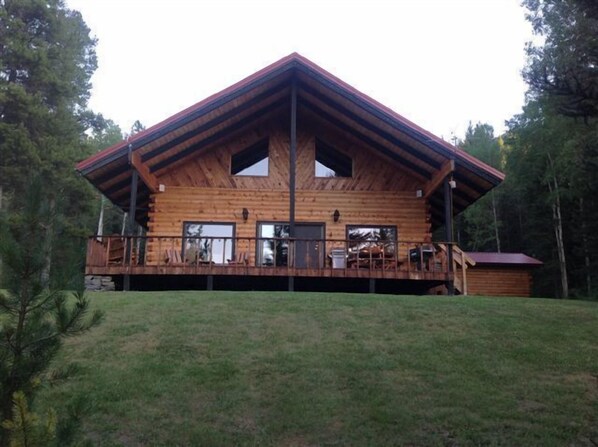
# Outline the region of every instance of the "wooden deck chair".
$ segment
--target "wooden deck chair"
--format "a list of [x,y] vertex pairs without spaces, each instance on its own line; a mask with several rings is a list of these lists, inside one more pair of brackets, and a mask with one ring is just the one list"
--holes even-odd
[[109,247],[108,260],[109,264],[122,264],[125,257],[125,242],[123,237],[109,237]]
[[227,261],[229,265],[247,265],[248,263],[248,253],[244,251],[240,251],[236,259],[228,259]]
[[166,249],[165,254],[166,252],[165,260],[166,264],[173,265],[182,265],[183,263],[183,259],[182,259],[180,250],[175,249],[171,248],[172,249]]

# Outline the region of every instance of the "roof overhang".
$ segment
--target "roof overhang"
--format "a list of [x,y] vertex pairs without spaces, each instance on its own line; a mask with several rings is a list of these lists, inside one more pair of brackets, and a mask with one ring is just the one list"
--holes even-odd
[[449,172],[457,183],[454,193],[454,209],[457,214],[504,180],[503,174],[413,123],[347,84],[300,55],[293,53],[224,90],[139,133],[80,162],[75,168],[114,203],[127,211],[129,207],[131,177],[134,169],[140,173],[136,220],[145,225],[150,194],[155,188],[155,181],[162,173],[188,158],[210,149],[258,123],[290,109],[290,92],[293,81],[297,85],[298,111],[334,127],[394,161],[420,179],[432,209],[432,222],[435,227],[443,222],[443,204],[442,181]]
[[541,261],[535,258],[528,256],[523,253],[473,252],[468,252],[465,254],[475,261],[476,265],[484,266],[512,266],[514,267],[519,266],[538,267],[544,265]]

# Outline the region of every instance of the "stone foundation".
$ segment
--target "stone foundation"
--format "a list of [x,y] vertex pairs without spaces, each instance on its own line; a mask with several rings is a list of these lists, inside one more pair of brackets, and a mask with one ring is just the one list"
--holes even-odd
[[115,284],[110,276],[100,276],[87,275],[85,278],[85,289],[88,291],[115,291]]

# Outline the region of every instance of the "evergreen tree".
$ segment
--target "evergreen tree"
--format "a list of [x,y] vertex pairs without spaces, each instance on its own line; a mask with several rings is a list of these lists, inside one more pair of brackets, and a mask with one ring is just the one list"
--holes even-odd
[[90,154],[82,144],[85,129],[89,127],[94,115],[86,109],[90,86],[90,78],[96,67],[95,42],[79,13],[66,8],[62,0],[2,0],[0,4],[0,199],[1,207],[10,211],[19,205],[19,196],[32,176],[37,175],[44,179],[46,190],[53,193],[47,198],[52,206],[62,201],[65,219],[63,229],[63,241],[55,246],[51,256],[47,260],[46,274],[51,274],[50,259],[71,259],[81,256],[83,249],[82,237],[89,234],[95,223],[94,213],[98,210],[94,203],[92,189],[75,174],[73,164]]
[[530,87],[530,92],[535,99],[545,94],[550,95],[559,113],[567,116],[588,118],[598,116],[598,3],[593,0],[524,0],[523,5],[529,9],[528,18],[532,25],[535,33],[542,37],[542,44],[529,44],[528,49],[529,61],[524,76]]
[[506,136],[505,165],[506,180],[501,189],[504,198],[501,208],[503,244],[507,249],[522,250],[543,260],[545,264],[536,276],[537,291],[543,295],[593,295],[596,274],[592,271],[597,247],[596,237],[598,217],[598,184],[595,173],[598,162],[598,9],[596,2],[589,0],[524,0],[522,4],[528,8],[528,19],[541,39],[528,46],[528,64],[523,74],[530,87],[524,112],[508,122],[509,131]]
[[[85,144],[88,148],[88,152],[95,153],[119,142],[123,139],[123,134],[119,126],[110,119],[105,119],[101,114],[94,117],[93,123],[90,134],[87,138]],[[123,213],[121,209],[110,202],[100,193],[96,193],[97,203],[96,213],[97,224],[94,229],[98,235],[107,234],[120,234],[123,217]]]
[[[494,189],[471,206],[459,217],[458,224],[460,235],[459,239],[463,248],[472,251],[501,251],[501,243],[500,232],[501,224],[499,216],[500,187]],[[470,123],[464,140],[461,145],[462,149],[491,166],[501,170],[503,166],[500,139],[495,137],[492,125],[478,123],[474,128]]]
[[[3,262],[2,286],[5,290],[0,289],[0,409],[0,447],[8,446],[10,438],[21,440],[26,439],[27,425],[31,423],[25,400],[30,404],[35,396],[35,391],[60,347],[64,337],[79,335],[100,322],[101,314],[96,311],[88,317],[89,303],[82,292],[70,293],[63,290],[77,285],[67,282],[73,278],[72,272],[66,271],[62,277],[65,281],[57,281],[58,274],[50,281],[44,275],[47,253],[51,248],[55,238],[53,232],[59,232],[59,225],[55,222],[56,210],[50,206],[41,181],[37,180],[29,189],[26,197],[18,212],[13,212],[9,221],[5,216],[0,221],[0,257]],[[14,408],[19,410],[13,415]]]
[[130,135],[132,136],[144,130],[145,130],[145,126],[138,120],[136,120],[133,124],[131,128]]
[[67,171],[72,171],[73,161],[81,157],[79,142],[83,130],[82,115],[89,96],[90,78],[96,67],[95,42],[89,35],[89,30],[78,12],[66,9],[61,0],[6,0],[0,3],[0,99],[0,184],[4,193],[10,195],[16,191],[22,191],[31,173],[36,171],[54,187],[66,181],[68,187],[74,176],[63,177]]
[[523,113],[513,118],[509,123],[510,130],[506,137],[508,147],[506,166],[507,177],[503,191],[508,200],[501,212],[507,226],[508,244],[521,247],[546,262],[539,279],[543,289],[552,295],[551,286],[560,296],[577,295],[592,295],[593,272],[592,267],[597,247],[595,234],[598,211],[596,194],[598,190],[594,170],[598,165],[596,150],[598,140],[595,126],[576,121],[570,118],[555,114],[552,106],[545,107],[542,101],[531,101],[525,107]]

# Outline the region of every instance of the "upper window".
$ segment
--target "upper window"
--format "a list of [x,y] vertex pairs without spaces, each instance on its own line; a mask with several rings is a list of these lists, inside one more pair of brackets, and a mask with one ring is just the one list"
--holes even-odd
[[184,222],[183,258],[188,262],[213,262],[219,264],[223,264],[226,260],[233,259],[234,227],[233,223],[216,223]]
[[316,139],[315,158],[315,177],[352,177],[352,159],[344,154],[318,139]]
[[269,162],[268,139],[265,139],[231,156],[231,174],[237,176],[268,176]]

